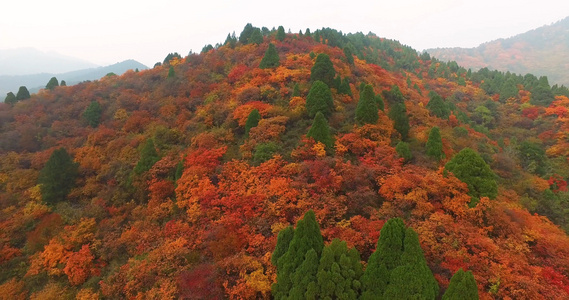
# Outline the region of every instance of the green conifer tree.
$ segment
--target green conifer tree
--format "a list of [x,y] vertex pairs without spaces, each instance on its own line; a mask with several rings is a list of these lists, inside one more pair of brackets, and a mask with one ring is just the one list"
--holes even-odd
[[391,272],[389,282],[383,295],[383,299],[430,299],[434,300],[438,296],[439,286],[427,264],[422,250],[419,241],[417,234],[412,228],[406,228],[404,243],[403,248],[405,249],[401,255],[400,266],[398,266]]
[[378,93],[375,97],[375,100],[379,110],[384,111],[385,107],[385,106],[382,96],[379,94]]
[[517,97],[519,92],[514,77],[509,77],[502,85],[500,91],[500,99],[499,99],[502,103],[506,101],[507,99]]
[[55,89],[55,87],[59,86],[59,83],[56,77],[52,77],[47,84],[45,88],[49,90],[51,90]]
[[312,137],[316,142],[320,142],[325,145],[327,150],[331,150],[334,146],[334,140],[330,132],[330,129],[327,120],[321,112],[318,112],[315,117],[312,125],[307,134],[307,137]]
[[261,44],[263,41],[263,36],[261,30],[258,28],[254,28],[248,41],[249,44]]
[[442,139],[441,137],[439,128],[435,126],[431,129],[426,145],[426,154],[431,157],[437,160],[438,161],[444,158],[445,156],[443,149]]
[[279,55],[274,44],[270,43],[260,63],[259,68],[264,69],[271,68],[275,68],[279,66],[280,64],[279,59],[280,61]]
[[406,163],[412,159],[412,154],[409,147],[409,144],[405,142],[401,141],[397,144],[397,145],[395,149],[399,156],[400,157],[404,159]]
[[378,109],[377,105],[375,101],[375,94],[371,85],[366,85],[362,92],[360,95],[360,99],[358,102],[355,113],[355,117],[357,124],[361,125],[368,124],[376,124],[379,118],[378,113]]
[[478,288],[475,280],[473,275],[471,271],[464,272],[461,268],[455,273],[451,279],[448,287],[445,293],[442,298],[442,300],[479,300]]
[[318,112],[322,112],[325,115],[330,115],[333,109],[333,100],[331,92],[328,86],[324,82],[320,81],[315,81],[312,85],[310,90],[307,96],[306,105],[306,109],[310,117],[314,117]]
[[251,23],[247,23],[240,35],[239,38],[239,42],[243,44],[248,44],[249,42],[249,40],[255,28],[256,27],[253,27]]
[[97,101],[92,101],[88,107],[84,110],[83,116],[87,122],[89,126],[95,128],[99,125],[102,113],[102,109],[100,105]]
[[4,102],[8,104],[13,105],[17,102],[17,98],[16,97],[13,93],[14,92],[8,92],[6,97],[4,101]]
[[345,56],[348,63],[352,65],[354,64],[354,60],[352,51],[351,50],[347,45],[343,50]]
[[284,40],[286,36],[284,27],[283,26],[279,26],[277,30],[276,37],[277,40],[282,41]]
[[302,299],[309,298],[311,294],[314,297],[318,295],[318,287],[316,281],[316,275],[318,271],[319,265],[319,260],[318,255],[314,249],[310,249],[306,254],[304,260],[291,276],[292,285],[291,289],[289,293],[289,299]]
[[253,109],[249,115],[246,122],[245,127],[245,136],[247,136],[248,137],[250,129],[257,126],[260,120],[261,120],[261,116],[258,110],[257,109]]
[[19,101],[23,100],[28,99],[31,97],[29,92],[27,88],[24,86],[20,86],[18,91],[16,95],[16,99]]
[[350,87],[348,78],[344,78],[341,82],[338,89],[338,93],[346,95],[352,96],[352,92]]
[[399,102],[392,105],[388,114],[389,118],[394,122],[394,128],[400,133],[402,140],[407,139],[409,130],[410,130],[409,120],[407,115],[407,111],[404,102]]
[[444,101],[440,95],[439,95],[435,92],[431,92],[429,93],[430,97],[430,100],[425,108],[429,109],[432,114],[442,119],[447,119],[450,115],[450,110],[448,106]]
[[317,277],[319,290],[318,299],[357,299],[360,293],[361,285],[359,280],[363,273],[359,252],[355,248],[348,249],[346,242],[338,239],[334,239],[331,244],[327,246],[323,249],[318,270]]
[[452,172],[456,178],[457,178],[468,185],[469,193],[468,193],[472,198],[470,205],[472,207],[476,205],[480,197],[487,197],[493,200],[497,195],[497,184],[495,180],[495,175],[490,168],[478,153],[469,148],[464,148],[449,161],[445,166],[445,173]]
[[60,84],[60,86],[63,86],[61,87],[66,86],[67,86],[66,83],[65,79],[64,81],[63,79]]
[[176,75],[175,71],[172,65],[171,67],[170,65],[168,73],[168,78],[174,78]]
[[336,75],[334,67],[328,55],[324,53],[320,53],[316,58],[316,60],[311,70],[311,78],[310,76],[312,82],[321,81],[325,83],[329,86],[333,86],[334,82],[333,82]]
[[298,83],[295,83],[293,90],[292,97],[299,97],[300,95],[300,87]]
[[156,150],[154,143],[152,139],[148,139],[141,150],[140,155],[140,159],[134,169],[135,174],[141,174],[150,170],[155,163],[160,159]]
[[289,246],[294,234],[294,228],[291,226],[289,226],[284,229],[280,231],[277,237],[277,244],[275,249],[271,257],[271,261],[273,265],[277,266],[278,259],[284,255],[288,250]]
[[43,201],[48,205],[52,205],[58,202],[63,201],[75,184],[75,180],[78,174],[78,164],[73,162],[72,158],[64,148],[61,148],[54,151],[39,174],[38,180]]

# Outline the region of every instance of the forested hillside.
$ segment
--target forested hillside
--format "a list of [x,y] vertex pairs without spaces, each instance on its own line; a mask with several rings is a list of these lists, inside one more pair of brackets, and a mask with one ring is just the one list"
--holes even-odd
[[431,55],[443,61],[456,61],[462,66],[476,70],[486,67],[506,72],[507,71],[525,74],[532,73],[538,76],[547,75],[552,83],[569,85],[569,75],[566,70],[569,66],[569,17],[554,23],[515,36],[488,42],[474,48],[439,48],[425,50]]
[[460,299],[464,288],[476,299],[474,280],[481,299],[561,299],[569,297],[569,194],[567,190],[569,142],[569,89],[548,83],[548,78],[483,70],[472,72],[453,62],[441,62],[395,41],[361,33],[345,34],[329,28],[286,35],[284,29],[257,28],[248,24],[238,37],[230,34],[225,42],[185,57],[173,52],[153,68],[71,86],[57,86],[26,97],[9,96],[0,106],[0,295],[9,299],[226,299],[280,299],[300,297],[342,297],[368,299],[376,296]]

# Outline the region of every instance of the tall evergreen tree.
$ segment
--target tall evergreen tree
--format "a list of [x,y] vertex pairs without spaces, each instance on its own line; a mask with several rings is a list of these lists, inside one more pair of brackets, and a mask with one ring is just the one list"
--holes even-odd
[[317,112],[321,112],[325,115],[330,115],[333,109],[333,100],[331,92],[328,86],[324,82],[320,81],[315,81],[312,85],[310,90],[307,96],[306,105],[307,112],[310,117],[314,117],[317,113]]
[[331,244],[327,246],[323,249],[318,270],[317,276],[319,291],[318,298],[323,299],[357,299],[361,288],[360,278],[363,273],[359,252],[355,248],[348,249],[346,242],[338,239],[334,239]]
[[[287,250],[277,261],[277,280],[272,286],[272,294],[275,299],[288,299],[293,288],[293,279],[298,283],[299,275],[295,276],[299,268],[302,264],[302,270],[314,270],[314,266],[318,266],[318,258],[321,254],[324,247],[323,239],[314,212],[311,210],[305,214],[303,219],[299,220]],[[303,291],[296,291],[296,295],[302,294]],[[309,252],[315,252],[308,255]],[[303,265],[306,260],[307,262]]]
[[276,37],[277,40],[282,41],[284,40],[286,36],[284,27],[283,26],[279,26],[277,30]]
[[239,42],[243,44],[248,44],[249,42],[249,40],[255,28],[256,27],[253,27],[251,23],[247,23],[240,35],[239,38]]
[[513,98],[518,96],[519,92],[514,77],[509,77],[502,85],[500,91],[500,102],[504,102],[510,98]]
[[135,174],[141,174],[151,169],[154,164],[159,160],[159,157],[152,139],[148,139],[141,150],[140,154],[140,158],[137,164],[134,169]]
[[334,146],[334,140],[330,132],[330,129],[327,120],[321,112],[318,112],[315,117],[312,125],[307,134],[307,137],[312,137],[316,142],[320,142],[325,145],[327,150],[331,150]]
[[280,61],[279,55],[274,44],[270,43],[260,63],[259,68],[263,69],[272,68],[278,67],[280,64],[279,59]]
[[13,105],[17,102],[17,98],[16,97],[13,93],[14,92],[8,92],[6,97],[4,101],[4,102],[8,104]]
[[464,148],[449,161],[445,166],[445,172],[451,172],[460,180],[468,185],[469,192],[468,194],[473,198],[470,204],[471,207],[476,205],[480,197],[487,197],[493,200],[497,195],[497,184],[495,180],[495,175],[490,168],[478,153],[469,148]]
[[311,70],[311,82],[321,81],[325,83],[329,86],[333,86],[334,82],[333,82],[336,75],[334,67],[328,55],[324,53],[320,53],[316,58],[316,60]]
[[51,90],[55,89],[55,87],[59,86],[59,83],[56,77],[52,77],[47,84],[45,88],[49,90]]
[[19,101],[23,100],[28,99],[31,97],[29,92],[27,88],[24,86],[20,86],[18,91],[16,95],[16,99]]
[[348,63],[352,65],[354,64],[354,61],[353,54],[350,48],[346,46],[343,50],[345,56]]
[[407,115],[407,111],[404,102],[398,102],[393,105],[390,109],[388,115],[390,119],[394,122],[394,128],[400,133],[402,140],[407,139],[409,130],[410,130],[409,120]]
[[396,145],[396,147],[395,149],[399,156],[399,157],[403,158],[406,162],[412,159],[412,154],[409,147],[409,144],[405,142],[401,141]]
[[402,103],[404,102],[404,97],[399,88],[397,85],[393,85],[390,91],[385,90],[382,92],[383,96],[383,97],[389,104]]
[[83,116],[89,125],[90,126],[94,128],[98,126],[99,125],[102,113],[102,109],[100,105],[97,101],[92,101],[88,107],[84,110]]
[[444,101],[440,95],[439,95],[435,92],[431,92],[429,93],[430,97],[430,100],[425,108],[429,109],[432,114],[442,119],[447,119],[450,115],[450,110],[448,106]]
[[51,205],[55,204],[58,202],[63,201],[75,184],[75,180],[78,174],[78,164],[73,162],[72,158],[64,148],[61,148],[54,151],[39,174],[38,181],[40,185],[40,190],[42,195],[42,199],[46,204]]
[[170,65],[168,73],[168,78],[174,78],[176,75],[175,71],[172,65],[171,67]]
[[375,97],[375,100],[379,110],[384,111],[385,106],[382,96],[379,94],[378,93]]
[[471,271],[464,272],[461,268],[455,273],[451,279],[448,287],[445,293],[442,298],[442,300],[479,300],[478,288],[475,280],[473,275]]
[[263,36],[261,30],[258,28],[254,28],[248,41],[249,44],[261,44],[263,41]]
[[350,87],[348,78],[344,78],[341,82],[338,89],[338,93],[346,95],[352,96],[352,92]]
[[60,86],[64,87],[62,86],[67,86],[66,83],[65,79],[64,81],[63,79],[60,83]]
[[360,125],[369,124],[376,124],[379,118],[378,113],[378,109],[377,105],[375,101],[375,94],[371,85],[366,85],[362,92],[356,108],[355,115],[356,122]]
[[284,255],[288,250],[291,241],[294,235],[294,228],[291,226],[289,226],[284,229],[280,231],[277,237],[277,244],[275,249],[271,257],[271,261],[273,265],[277,266],[278,259]]
[[300,95],[300,87],[298,83],[295,83],[293,90],[292,97],[299,97]]
[[434,300],[438,296],[439,290],[439,286],[427,264],[422,250],[419,241],[417,234],[412,228],[407,228],[405,233],[404,246],[403,244],[404,251],[401,256],[400,266],[394,268],[390,275],[389,283],[383,296],[384,299],[430,299]]
[[291,275],[292,286],[289,292],[289,299],[301,299],[310,298],[311,295],[314,300],[319,294],[319,290],[317,284],[316,277],[319,266],[319,259],[318,255],[314,249],[310,249],[306,254],[304,260],[296,270]]
[[443,149],[442,139],[441,137],[439,128],[435,126],[431,129],[426,145],[426,154],[431,157],[437,160],[438,161],[444,158],[445,156]]
[[258,110],[257,109],[253,109],[249,115],[246,121],[245,126],[245,136],[248,136],[251,128],[256,127],[261,119],[261,116]]

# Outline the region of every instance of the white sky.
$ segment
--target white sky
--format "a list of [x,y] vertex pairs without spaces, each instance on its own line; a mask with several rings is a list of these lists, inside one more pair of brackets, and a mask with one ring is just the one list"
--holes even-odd
[[313,30],[324,27],[330,27],[345,32],[374,32],[379,36],[398,40],[418,50],[437,47],[473,47],[496,38],[509,37],[569,17],[569,0],[434,0],[430,1],[402,0],[351,1],[345,0],[312,1],[286,0],[282,1],[230,0],[181,1],[177,0],[98,0],[94,1],[68,0],[11,0],[0,3],[0,49],[32,47],[45,51],[53,51],[104,65],[132,58],[152,67],[155,62],[163,60],[169,52],[177,52],[184,56],[191,50],[198,53],[205,44],[223,43],[228,33],[235,31],[237,37],[248,21],[257,27],[265,26],[270,28],[282,25],[293,32],[309,28]]

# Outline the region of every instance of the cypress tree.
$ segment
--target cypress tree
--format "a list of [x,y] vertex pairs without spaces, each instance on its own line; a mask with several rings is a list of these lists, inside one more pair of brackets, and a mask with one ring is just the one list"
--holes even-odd
[[316,275],[318,271],[319,266],[319,262],[318,255],[314,249],[310,249],[306,254],[304,260],[291,276],[291,280],[292,284],[291,289],[289,293],[289,299],[302,299],[307,298],[306,296],[310,295],[317,296],[319,291],[316,281]]
[[438,161],[444,158],[446,156],[445,155],[442,148],[443,148],[442,139],[441,137],[439,128],[435,126],[431,129],[426,145],[426,154],[431,157],[437,160]]
[[451,279],[448,287],[445,293],[442,298],[442,300],[479,300],[478,288],[475,280],[473,275],[471,271],[464,272],[461,268],[455,273]]
[[316,142],[320,142],[325,145],[327,150],[333,149],[334,141],[332,135],[331,135],[329,126],[327,120],[321,112],[318,112],[315,117],[312,125],[307,134],[307,137],[312,137]]
[[47,84],[45,88],[49,90],[51,90],[55,89],[55,87],[59,86],[59,83],[56,77],[52,77]]
[[331,244],[327,246],[323,249],[318,270],[317,276],[319,291],[318,298],[323,299],[357,299],[361,288],[360,278],[363,273],[362,269],[361,260],[359,253],[355,248],[348,249],[346,242],[338,239],[334,239]]
[[28,99],[30,98],[30,94],[28,90],[25,86],[20,86],[18,91],[16,95],[16,99],[19,101],[23,100]]
[[425,108],[429,109],[432,114],[438,117],[443,119],[447,119],[450,115],[450,109],[441,97],[441,96],[434,92],[430,92],[430,100]]
[[384,98],[387,102],[391,104],[398,103],[402,103],[404,102],[404,98],[402,93],[397,85],[393,85],[390,91],[384,90],[382,93]]
[[316,60],[311,70],[311,81],[313,82],[317,81],[321,81],[325,83],[329,86],[333,86],[334,82],[333,82],[336,75],[334,67],[328,55],[324,53],[320,53],[316,58]]
[[[295,279],[295,274],[299,268],[306,260],[308,252],[311,250],[316,254],[316,259],[320,256],[324,247],[323,239],[313,211],[310,210],[305,214],[303,219],[299,220],[287,250],[277,261],[277,281],[272,286],[272,293],[275,299],[283,299],[288,298],[293,286],[293,279]],[[308,268],[318,264],[318,259],[314,260],[314,255],[310,253],[309,258],[310,265],[308,262],[303,266],[303,270],[310,269]]]
[[253,109],[250,113],[247,119],[245,126],[245,136],[248,136],[251,128],[256,127],[261,119],[261,116],[258,110],[257,109]]
[[277,266],[278,259],[284,255],[288,250],[289,246],[294,234],[294,228],[291,226],[289,226],[284,229],[280,231],[277,237],[277,244],[275,249],[271,257],[271,261],[273,265]]
[[241,42],[243,44],[248,44],[249,42],[249,40],[255,28],[253,27],[251,23],[247,23],[240,35],[239,38],[239,42]]
[[379,118],[378,113],[378,108],[375,101],[375,96],[372,85],[366,85],[360,96],[355,113],[355,117],[356,121],[359,125],[370,124],[376,124]]
[[280,41],[282,41],[284,40],[286,36],[285,31],[283,26],[279,26],[277,30],[276,39]]
[[272,68],[278,67],[280,64],[279,60],[280,60],[278,53],[274,44],[270,43],[260,63],[259,68],[263,69]]
[[394,127],[400,134],[403,140],[407,139],[408,133],[410,129],[409,121],[405,105],[403,102],[398,102],[393,105],[390,109],[388,116],[394,123]]
[[13,105],[17,102],[16,96],[12,93],[14,92],[8,92],[6,97],[4,101],[4,102],[8,104]]
[[445,166],[445,173],[451,172],[460,180],[468,185],[469,193],[468,193],[472,198],[470,205],[472,207],[476,205],[480,197],[487,197],[493,200],[497,195],[497,184],[495,180],[495,175],[490,168],[478,153],[469,148],[464,148],[449,161]]
[[412,154],[409,147],[409,144],[405,142],[401,141],[397,144],[397,145],[395,149],[399,156],[399,157],[403,158],[406,162],[412,159]]
[[64,148],[61,148],[54,151],[39,174],[38,181],[40,185],[40,190],[42,195],[42,199],[47,205],[52,205],[65,199],[68,194],[75,184],[75,180],[78,174],[78,164],[73,162],[72,158]]
[[60,84],[60,86],[67,86],[66,83],[65,79],[64,81],[63,79]]
[[248,41],[249,44],[261,44],[263,41],[263,36],[260,29],[255,27]]
[[509,77],[503,84],[500,90],[500,101],[503,102],[510,98],[517,97],[519,92],[517,86],[513,77]]
[[384,111],[385,104],[384,103],[382,96],[379,94],[378,93],[375,97],[375,101],[377,105],[379,110]]
[[345,46],[343,50],[345,56],[348,63],[352,65],[354,64],[354,61],[353,54],[349,47]]
[[400,265],[401,256],[403,252],[403,243],[405,236],[405,226],[403,222],[400,218],[392,218],[385,223],[380,232],[380,236],[374,253],[369,257],[367,267],[360,280],[362,285],[362,299],[377,299],[377,295],[382,295],[390,281],[390,275],[391,271]]
[[346,95],[352,96],[351,88],[350,87],[348,78],[344,78],[341,82],[338,89],[338,93]]
[[168,78],[174,78],[176,76],[175,71],[172,65],[171,67],[170,65],[168,73]]
[[331,92],[328,86],[324,82],[320,81],[315,81],[312,85],[310,90],[307,96],[306,104],[306,108],[309,116],[314,117],[319,111],[326,115],[330,115],[333,109],[333,100]]
[[97,101],[92,101],[88,107],[84,110],[83,116],[86,120],[89,125],[90,126],[94,128],[98,126],[101,118],[102,110],[101,106],[100,105]]
[[159,157],[152,139],[148,139],[145,144],[141,150],[140,155],[140,159],[134,169],[135,174],[141,174],[151,169],[154,164],[159,160]]
[[427,264],[422,250],[419,241],[417,234],[412,228],[407,228],[405,234],[403,247],[404,251],[401,255],[400,265],[393,270],[390,275],[390,281],[382,298],[389,299],[436,299],[439,289],[438,284]]

